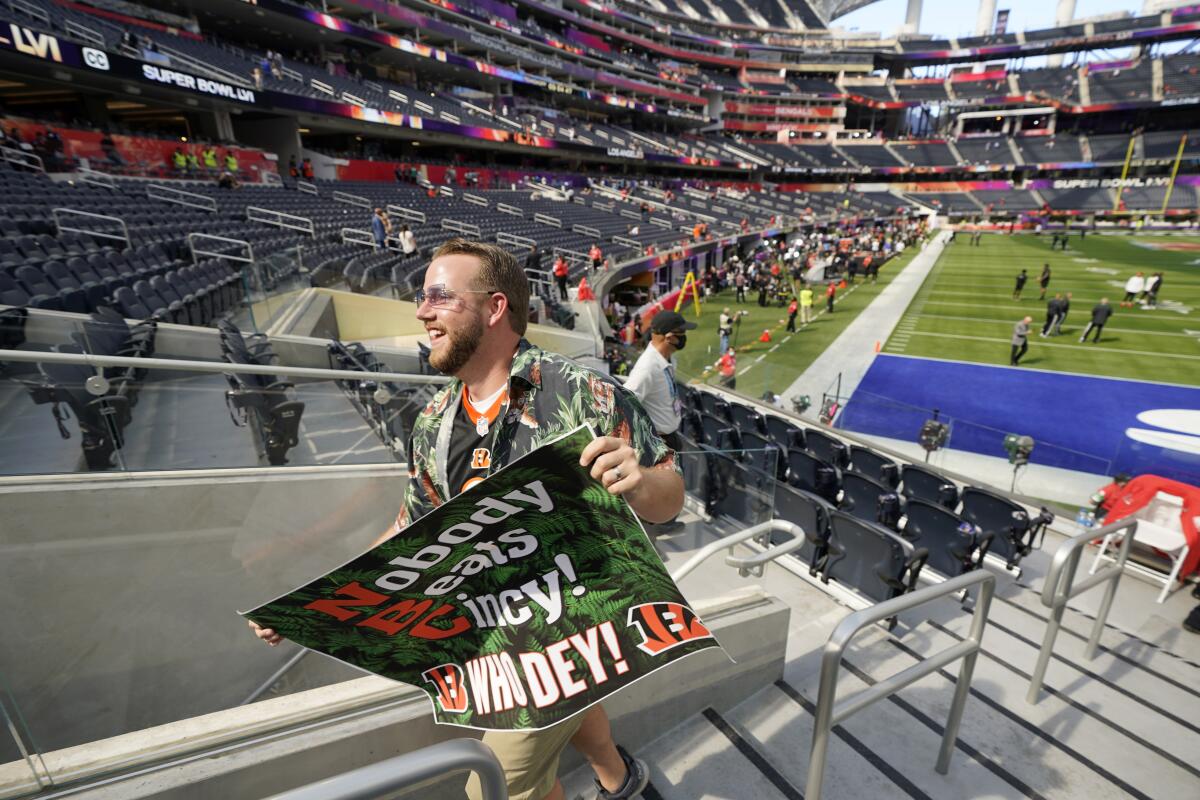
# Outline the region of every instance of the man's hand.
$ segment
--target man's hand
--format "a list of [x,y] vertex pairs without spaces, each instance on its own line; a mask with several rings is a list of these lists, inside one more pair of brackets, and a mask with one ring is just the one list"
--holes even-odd
[[642,471],[636,451],[622,439],[615,437],[598,437],[587,446],[580,457],[580,466],[591,466],[591,476],[602,483],[612,495],[627,495],[632,502],[642,482]]
[[591,442],[580,456],[580,466],[591,465],[591,476],[600,481],[611,494],[625,497],[633,511],[646,522],[661,523],[675,518],[682,508],[684,495],[683,478],[672,468],[644,468],[640,466],[636,451],[622,439],[614,437],[599,437]]
[[273,647],[284,641],[284,637],[277,633],[272,629],[262,627],[252,621],[248,621],[249,626],[257,637],[261,639]]

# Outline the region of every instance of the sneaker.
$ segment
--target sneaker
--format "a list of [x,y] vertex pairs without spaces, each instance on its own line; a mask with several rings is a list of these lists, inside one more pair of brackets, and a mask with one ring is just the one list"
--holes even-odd
[[633,757],[622,747],[618,745],[617,749],[626,766],[627,774],[624,782],[618,790],[610,793],[603,788],[599,781],[595,781],[597,791],[596,800],[628,800],[637,796],[645,789],[649,781],[648,767],[644,761]]
[[1200,583],[1197,583],[1194,587],[1191,593],[1191,596],[1196,599],[1200,600]]
[[1182,627],[1189,632],[1200,634],[1200,606],[1196,606],[1189,614],[1182,623]]

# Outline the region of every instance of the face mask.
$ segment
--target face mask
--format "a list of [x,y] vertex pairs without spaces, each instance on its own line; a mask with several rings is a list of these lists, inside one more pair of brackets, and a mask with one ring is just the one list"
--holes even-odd
[[686,334],[675,334],[675,347],[677,351],[684,349],[686,345],[687,338]]

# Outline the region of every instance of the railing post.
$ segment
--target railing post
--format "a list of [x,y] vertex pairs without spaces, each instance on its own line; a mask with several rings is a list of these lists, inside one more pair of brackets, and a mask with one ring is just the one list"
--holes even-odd
[[995,580],[983,582],[975,607],[968,639],[975,644],[975,649],[963,658],[956,684],[954,697],[949,712],[942,743],[935,769],[940,774],[947,774],[955,745],[978,654],[980,648],[994,591]]
[[[1090,660],[1094,658],[1128,555],[1136,534],[1137,520],[1128,518],[1099,529],[1086,531],[1064,542],[1055,553],[1043,584],[1041,602],[1050,609],[1050,615],[1026,698],[1028,703],[1034,704],[1038,702],[1044,679],[1067,604],[1072,598],[1101,583],[1108,583],[1085,649],[1085,658]],[[1125,529],[1118,554],[1110,566],[1075,585],[1075,577],[1084,546],[1098,538],[1103,538]]]

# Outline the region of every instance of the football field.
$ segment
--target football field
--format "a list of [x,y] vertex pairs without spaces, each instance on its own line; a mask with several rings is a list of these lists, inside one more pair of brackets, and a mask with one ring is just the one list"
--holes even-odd
[[[885,353],[1002,365],[1008,365],[1013,325],[1025,315],[1033,316],[1032,333],[1021,366],[1046,370],[1200,386],[1200,237],[1165,235],[1116,236],[1072,234],[1067,250],[1050,250],[1050,236],[985,234],[979,247],[970,246],[967,234],[948,246],[883,349]],[[1046,318],[1046,301],[1039,299],[1038,277],[1045,262],[1053,272],[1045,300],[1062,291],[1074,294],[1060,335],[1042,339],[1038,334]],[[1125,281],[1137,271],[1164,273],[1157,309],[1120,307]],[[1098,344],[1078,342],[1093,307],[1103,297],[1107,297],[1115,309]],[[1020,300],[1012,300],[1015,277],[1023,267],[1029,276]]]

